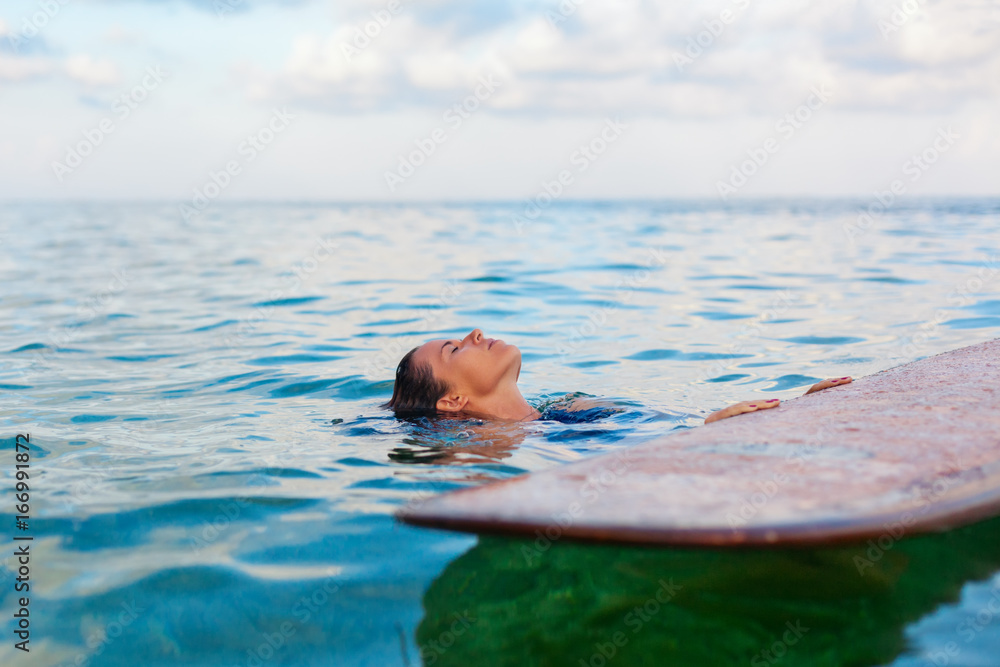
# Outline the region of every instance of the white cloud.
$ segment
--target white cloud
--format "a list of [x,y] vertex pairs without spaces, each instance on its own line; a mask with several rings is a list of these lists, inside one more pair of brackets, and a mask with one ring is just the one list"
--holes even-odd
[[111,60],[98,60],[86,54],[78,54],[69,57],[65,63],[65,72],[71,79],[89,86],[104,86],[113,85],[121,81],[117,66]]
[[140,44],[142,40],[142,35],[140,32],[128,29],[117,23],[115,23],[108,28],[104,35],[104,40],[111,44],[120,45],[131,46]]
[[[995,97],[1000,89],[1000,20],[995,6],[976,0],[952,2],[913,0],[920,8],[895,25],[891,3],[843,1],[802,5],[791,0],[761,3],[744,0],[725,0],[697,6],[654,5],[637,0],[613,3],[585,2],[564,21],[552,25],[543,11],[510,11],[508,19],[474,31],[460,29],[461,20],[436,21],[426,8],[408,4],[359,52],[347,59],[343,50],[371,18],[372,4],[353,5],[345,21],[327,36],[311,33],[298,37],[281,71],[256,72],[244,82],[260,97],[291,100],[337,112],[419,106],[439,106],[467,93],[479,75],[494,71],[504,80],[503,89],[489,101],[494,108],[518,111],[568,113],[612,112],[622,109],[677,117],[730,116],[746,113],[774,113],[796,103],[808,87],[826,81],[837,91],[832,105],[855,110],[948,111],[971,99]],[[695,43],[693,61],[679,68],[674,59]],[[894,30],[884,36],[879,22],[889,21]],[[723,10],[731,12],[728,25],[719,19]],[[450,5],[450,11],[462,13],[462,5]]]
[[[327,199],[497,199],[526,197],[568,164],[573,151],[612,115],[630,124],[627,133],[567,194],[568,198],[717,196],[716,183],[775,130],[775,122],[807,100],[809,86],[828,81],[832,100],[772,157],[739,196],[871,194],[898,174],[902,163],[934,137],[939,127],[953,126],[962,139],[918,184],[921,194],[996,194],[1000,147],[993,120],[1000,111],[1000,0],[828,0],[817,4],[788,0],[705,0],[695,3],[584,0],[568,19],[553,27],[545,17],[561,0],[405,0],[402,11],[362,50],[348,59],[341,49],[389,0],[343,0],[295,5],[243,3],[249,9],[219,18],[204,0],[199,11],[175,2],[66,3],[59,19],[16,50],[0,35],[0,91],[7,92],[3,115],[21,129],[0,142],[0,197],[176,197],[185,195],[223,161],[273,107],[286,107],[302,119],[227,191],[227,197]],[[136,83],[149,63],[161,63],[173,73],[169,91],[130,117],[92,160],[63,184],[53,178],[51,163],[107,112],[120,85]],[[387,191],[384,173],[438,125],[448,130],[447,140],[396,195]],[[441,114],[468,94],[485,73],[502,82],[483,104],[490,109],[453,131]],[[692,64],[679,72],[673,57],[717,21],[726,7],[735,17]],[[878,23],[891,18],[895,6],[914,2],[921,8],[884,39]],[[15,30],[23,15],[7,13],[6,30]]]
[[[60,73],[71,80],[91,87],[106,86],[118,83],[120,79],[118,68],[114,62],[106,59],[98,59],[86,54],[69,55],[61,64],[51,55],[51,51],[40,36],[36,35],[27,38],[17,31],[12,31],[6,22],[0,19],[0,47],[9,47],[0,49],[0,81],[13,82],[24,82]],[[25,43],[35,47],[32,51],[24,48]]]
[[19,58],[0,54],[0,81],[13,82],[25,81],[45,76],[51,73],[52,69],[51,63],[46,58],[31,57]]

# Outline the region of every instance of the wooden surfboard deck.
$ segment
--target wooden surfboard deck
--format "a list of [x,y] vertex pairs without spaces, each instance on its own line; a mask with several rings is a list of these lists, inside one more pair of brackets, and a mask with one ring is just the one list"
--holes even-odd
[[884,550],[904,535],[948,529],[1000,514],[1000,343],[998,339],[900,366],[853,382],[783,402],[780,407],[726,419],[560,467],[441,495],[400,510],[398,517],[410,524],[469,532],[513,534],[533,538],[611,541],[629,543],[698,546],[807,546],[875,539]]

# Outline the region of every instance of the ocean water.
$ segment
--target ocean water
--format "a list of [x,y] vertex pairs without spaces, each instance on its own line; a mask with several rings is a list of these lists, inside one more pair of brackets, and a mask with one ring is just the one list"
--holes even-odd
[[[1000,335],[1000,202],[993,200],[914,200],[864,218],[867,201],[566,203],[531,212],[523,204],[415,205],[219,205],[186,222],[173,204],[17,204],[0,209],[0,414],[4,487],[14,487],[14,436],[30,433],[30,518],[31,552],[31,653],[14,649],[16,559],[11,539],[0,556],[0,598],[5,617],[0,662],[15,665],[767,665],[997,665],[1000,650],[1000,524],[996,519],[945,534],[903,539],[860,575],[856,563],[870,545],[818,550],[736,552],[630,548],[487,538],[407,527],[393,520],[394,510],[432,494],[555,466],[700,423],[708,413],[742,399],[796,396],[821,377],[866,374]],[[609,419],[583,424],[536,422],[499,428],[459,422],[403,422],[378,407],[391,393],[393,369],[401,354],[429,338],[462,336],[474,326],[521,347],[521,391],[536,403],[576,390],[614,400],[630,409]],[[7,492],[1,520],[15,526],[14,494]]]

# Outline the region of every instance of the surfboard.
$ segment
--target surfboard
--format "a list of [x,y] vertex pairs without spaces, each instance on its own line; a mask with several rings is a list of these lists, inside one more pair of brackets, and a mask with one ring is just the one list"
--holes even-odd
[[404,507],[396,516],[409,524],[460,531],[517,535],[550,542],[561,539],[681,546],[811,546],[872,540],[883,551],[907,535],[946,530],[1000,514],[1000,342],[1000,338],[909,363],[839,386],[783,402],[780,407],[733,417],[555,468],[438,496]]

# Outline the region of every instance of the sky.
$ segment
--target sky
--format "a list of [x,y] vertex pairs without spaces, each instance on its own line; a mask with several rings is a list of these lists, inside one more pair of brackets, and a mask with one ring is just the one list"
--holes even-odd
[[1000,0],[824,0],[711,0],[687,3],[591,0],[2,0],[0,12],[0,200],[170,200],[199,207],[226,200],[425,201],[653,198],[870,197],[896,189],[898,196],[1000,196]]

